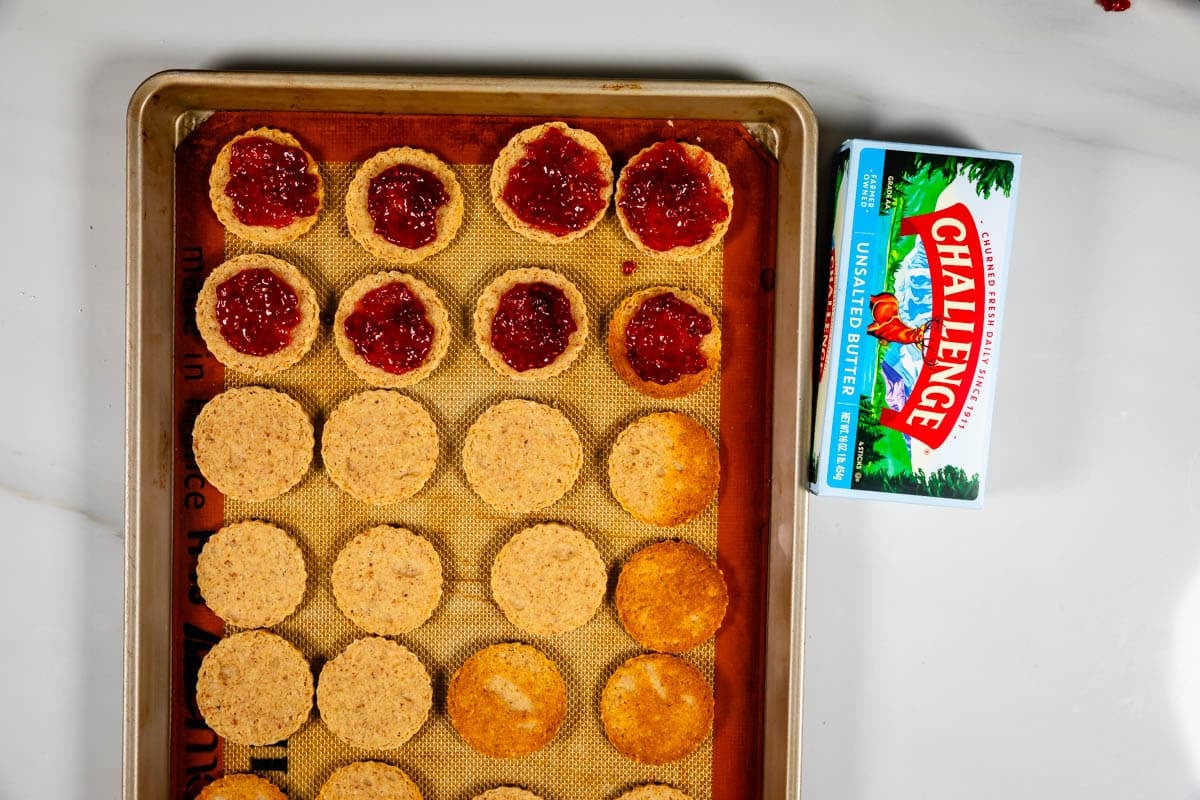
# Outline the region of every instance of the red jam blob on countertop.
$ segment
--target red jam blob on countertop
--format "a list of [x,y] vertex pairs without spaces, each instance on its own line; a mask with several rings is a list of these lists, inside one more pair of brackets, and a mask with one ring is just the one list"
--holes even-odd
[[254,356],[266,356],[282,351],[292,340],[292,331],[301,321],[298,295],[291,286],[269,269],[256,268],[240,271],[216,287],[216,317],[222,337],[236,352]]
[[351,314],[345,319],[343,328],[356,353],[368,363],[389,373],[399,375],[417,368],[425,362],[432,348],[434,329],[426,316],[426,307],[407,285],[401,282],[394,282],[372,290],[362,297]]
[[433,242],[437,237],[437,215],[442,206],[448,202],[449,196],[442,181],[430,171],[408,164],[399,164],[384,170],[370,181],[367,199],[368,211],[374,223],[375,233],[401,248],[415,249]]
[[282,144],[263,137],[250,136],[235,140],[230,153],[230,177],[223,191],[232,200],[234,214],[243,225],[283,228],[302,218],[311,216],[318,211],[318,177],[308,172],[309,160],[303,149]]
[[1098,0],[1105,11],[1114,12],[1119,12],[1127,10],[1132,6],[1130,0]]
[[558,287],[544,282],[516,284],[502,295],[491,325],[491,344],[507,365],[520,372],[547,366],[560,356],[567,348],[571,334],[578,330],[569,299]]
[[528,225],[561,237],[585,228],[608,206],[603,194],[609,180],[602,170],[596,154],[563,133],[559,128],[551,127],[539,138],[527,144],[524,156],[511,168],[501,196],[519,219]]
[[710,178],[710,158],[704,153],[693,159],[677,141],[669,140],[653,146],[622,173],[621,183],[624,188],[619,205],[630,227],[647,247],[660,252],[699,244],[711,237],[717,225],[729,218],[729,208]]
[[708,366],[708,360],[699,348],[702,339],[714,329],[709,317],[672,293],[665,293],[646,299],[632,316],[625,330],[625,343],[628,359],[635,372],[642,380],[664,385],[674,383],[684,376],[699,373]]

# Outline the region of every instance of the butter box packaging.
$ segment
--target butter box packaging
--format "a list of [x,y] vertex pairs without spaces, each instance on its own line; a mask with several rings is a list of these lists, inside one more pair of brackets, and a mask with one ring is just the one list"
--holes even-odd
[[810,484],[815,493],[967,507],[982,506],[1000,335],[1020,166],[1020,155],[852,139],[842,146],[836,172],[836,201],[828,299],[817,369],[817,393]]

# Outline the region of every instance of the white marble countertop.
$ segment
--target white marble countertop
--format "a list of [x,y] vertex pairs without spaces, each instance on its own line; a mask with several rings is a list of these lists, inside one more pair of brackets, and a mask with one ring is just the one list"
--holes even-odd
[[1200,798],[1200,415],[1192,408],[1200,391],[1200,260],[1196,248],[1200,192],[1200,4],[1194,0],[1136,0],[1127,14],[1107,14],[1088,0],[866,0],[661,4],[620,0],[592,6],[549,2],[388,4],[381,2],[52,2],[0,1],[0,164],[3,290],[0,295],[0,499],[3,627],[0,666],[0,798],[115,797],[119,794],[124,346],[124,112],[129,95],[142,79],[161,68],[299,65],[438,72],[489,71],[747,78],[787,82],[808,96],[819,118],[825,152],[850,135],[961,143],[1025,154],[985,511],[969,512],[814,498],[809,543],[803,798],[828,798]]

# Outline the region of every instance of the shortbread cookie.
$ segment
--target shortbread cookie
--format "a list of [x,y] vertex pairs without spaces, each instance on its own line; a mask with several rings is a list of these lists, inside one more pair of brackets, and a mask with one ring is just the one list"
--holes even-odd
[[422,800],[422,795],[418,787],[404,771],[392,765],[378,762],[355,762],[334,771],[320,789],[317,800]]
[[576,431],[561,412],[548,406],[526,400],[507,400],[491,407],[474,422],[468,431],[463,446],[463,466],[468,481],[482,499],[497,510],[510,513],[525,513],[547,507],[561,498],[575,483],[582,465],[582,446]]
[[513,787],[500,787],[488,790],[476,796],[473,800],[543,800],[540,796],[524,789]]
[[491,585],[493,597],[510,622],[527,632],[536,635],[555,635],[579,628],[591,619],[603,601],[607,583],[606,567],[594,543],[582,533],[563,524],[537,524],[518,533],[501,548],[492,566]]
[[401,644],[379,637],[369,637],[352,642],[341,654],[326,663],[320,674],[317,690],[317,703],[321,718],[340,740],[357,747],[384,749],[395,749],[408,741],[424,725],[432,706],[432,685],[429,673],[416,656]]
[[561,373],[576,359],[583,347],[588,334],[588,323],[583,297],[577,288],[563,276],[550,270],[538,268],[522,268],[508,271],[493,281],[479,298],[474,315],[474,331],[476,343],[485,360],[500,374],[518,380],[541,380]]
[[322,459],[334,483],[356,499],[373,504],[387,504],[407,499],[422,488],[434,471],[439,451],[438,431],[427,411],[416,401],[398,392],[385,390],[370,390],[353,396],[340,403],[329,416],[322,431]]
[[566,690],[561,676],[555,664],[538,650],[526,644],[508,643],[484,648],[468,658],[451,679],[447,695],[447,712],[454,727],[466,742],[483,754],[499,758],[523,757],[542,748],[554,738],[566,715]]
[[240,500],[257,501],[277,497],[298,483],[308,470],[314,452],[314,432],[310,418],[298,402],[285,393],[255,386],[227,390],[206,403],[197,416],[193,430],[193,450],[196,463],[206,480],[227,497]]
[[620,796],[617,800],[692,800],[692,798],[680,791],[668,786],[654,784],[656,785],[644,785],[636,788]]
[[417,383],[436,369],[448,351],[451,335],[448,313],[433,289],[423,282],[409,275],[393,271],[367,275],[350,286],[343,294],[339,302],[333,326],[334,338],[339,355],[355,374],[372,385],[388,388],[397,388]]
[[257,128],[235,137],[219,151],[209,176],[209,195],[212,208],[222,224],[230,233],[250,241],[268,244],[278,244],[293,241],[311,229],[316,222],[323,203],[324,187],[316,162],[292,134],[270,128]]
[[601,697],[601,718],[606,735],[619,752],[630,758],[646,764],[665,764],[688,756],[706,739],[712,728],[714,708],[713,692],[703,675],[693,666],[673,655],[651,654],[629,659],[613,673],[606,684]]
[[209,783],[201,791],[195,800],[287,800],[286,795],[274,784],[267,780],[252,774],[230,774]]
[[372,633],[383,635],[407,633],[427,621],[439,603],[442,593],[442,567],[438,554],[429,541],[402,528],[382,525],[361,532],[341,550],[334,563],[331,575],[332,590],[339,609],[355,624]]
[[658,286],[639,291],[626,298],[613,314],[608,328],[607,347],[615,371],[629,386],[646,395],[658,398],[682,397],[704,385],[720,366],[721,332],[715,315],[703,300],[693,293],[674,287]]
[[348,188],[345,201],[345,210],[350,233],[361,246],[373,255],[390,263],[414,264],[444,249],[455,237],[463,219],[463,194],[454,171],[434,155],[416,148],[400,147],[378,152],[359,167]]
[[199,670],[196,687],[196,702],[205,721],[216,733],[232,742],[247,745],[271,745],[290,737],[306,722],[312,709],[313,677],[307,661],[295,647],[283,638],[261,629],[231,635],[217,644],[205,655]]
[[250,520],[225,526],[210,537],[199,554],[196,567],[197,585],[207,606],[228,624],[243,628],[272,627],[294,612],[303,598],[307,580],[307,573],[302,552],[294,539],[278,527],[261,521]]
[[719,483],[720,466],[717,446],[703,426],[688,416],[675,412],[661,412],[644,416],[625,428],[618,436],[609,458],[608,468],[611,490],[621,506],[638,520],[660,526],[676,526],[700,514],[716,495]]
[[621,623],[629,634],[645,648],[658,651],[679,653],[691,650],[709,639],[721,625],[729,600],[727,587],[721,570],[713,560],[693,545],[677,541],[664,541],[646,547],[634,554],[621,571],[615,594],[615,602]]

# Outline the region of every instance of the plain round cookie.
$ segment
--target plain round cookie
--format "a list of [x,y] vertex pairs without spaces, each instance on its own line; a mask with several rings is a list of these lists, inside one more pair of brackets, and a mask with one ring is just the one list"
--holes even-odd
[[[462,222],[464,207],[463,193],[454,171],[437,157],[423,150],[407,147],[398,147],[379,152],[363,163],[356,172],[347,190],[345,201],[345,211],[350,233],[363,248],[373,255],[387,262],[399,264],[414,264],[444,249],[454,239]],[[436,239],[417,248],[406,248],[389,241],[375,231],[375,222],[368,211],[368,194],[371,181],[386,170],[399,165],[409,165],[432,173],[443,185],[447,198],[436,214]]]
[[507,400],[490,407],[470,426],[463,444],[463,467],[468,481],[479,496],[496,510],[511,513],[526,513],[547,507],[561,498],[576,483],[582,464],[582,445],[574,428],[561,411],[529,400]]
[[232,635],[218,642],[204,657],[199,670],[196,687],[196,701],[205,722],[219,735],[235,743],[247,745],[271,745],[288,738],[301,727],[311,714],[313,695],[313,677],[308,662],[292,644],[277,635],[261,630],[253,630]]
[[230,774],[212,781],[202,789],[196,800],[287,800],[286,795],[274,783],[253,774]]
[[621,571],[615,594],[615,602],[620,620],[626,631],[646,649],[678,654],[693,649],[713,636],[723,621],[729,598],[726,582],[718,565],[701,550],[685,542],[663,541],[641,549],[630,558]]
[[[570,241],[584,236],[597,226],[606,213],[613,190],[612,160],[604,146],[596,136],[587,131],[570,127],[562,122],[551,122],[528,128],[514,135],[500,152],[493,164],[489,184],[490,193],[494,205],[507,225],[515,232],[532,240],[545,243],[556,243]],[[528,145],[544,136],[547,131],[553,128],[557,129],[567,137],[596,156],[600,172],[608,179],[600,195],[605,205],[585,227],[560,235],[541,229],[522,220],[502,197],[511,171],[524,157]]]
[[513,758],[527,755],[541,749],[554,738],[566,716],[566,689],[556,665],[536,648],[521,643],[507,643],[490,646],[475,653],[453,674],[447,691],[447,713],[454,728],[467,743],[480,753],[499,758]]
[[615,195],[616,213],[622,230],[630,241],[642,252],[675,260],[688,260],[700,257],[711,249],[724,238],[733,215],[734,205],[733,188],[727,167],[710,153],[697,145],[678,141],[689,160],[708,159],[710,185],[719,193],[728,210],[726,218],[715,225],[709,237],[702,242],[689,246],[677,246],[665,251],[650,248],[632,228],[621,204],[627,194],[630,171],[642,157],[664,142],[654,143],[635,154],[627,163],[617,181]]
[[428,540],[402,528],[380,525],[360,533],[344,546],[335,560],[331,574],[331,584],[337,607],[356,625],[374,634],[389,635],[407,633],[427,621],[436,609],[442,594],[442,566],[437,552]]
[[[513,379],[529,381],[543,380],[563,372],[574,362],[583,348],[588,335],[588,320],[583,296],[573,283],[560,274],[548,269],[531,267],[510,270],[497,277],[484,291],[477,302],[473,318],[475,340],[482,357],[500,374]],[[518,284],[544,283],[554,287],[563,293],[569,302],[576,329],[568,335],[566,348],[550,364],[522,371],[509,365],[491,344],[493,321],[504,294]]]
[[[681,288],[666,286],[655,286],[634,293],[623,300],[611,317],[607,335],[607,347],[611,362],[618,375],[626,384],[645,395],[657,398],[677,398],[687,395],[704,385],[719,368],[721,353],[721,330],[717,319],[711,308],[697,295]],[[712,330],[701,338],[697,348],[706,358],[707,364],[700,372],[682,375],[678,380],[668,384],[661,384],[643,379],[636,371],[629,358],[625,335],[629,323],[645,301],[664,294],[672,294],[706,316],[712,324]]]
[[[218,153],[209,177],[209,193],[210,203],[221,224],[231,233],[249,241],[265,244],[279,244],[294,241],[312,228],[318,219],[324,204],[324,183],[316,162],[296,137],[287,132],[270,128],[257,128],[236,136],[224,145]],[[232,199],[225,194],[225,188],[230,179],[230,160],[233,146],[237,141],[248,137],[257,137],[267,139],[282,145],[298,148],[304,152],[308,162],[307,172],[317,178],[317,209],[312,215],[299,218],[285,227],[277,228],[244,224],[237,217],[234,211]]]
[[608,471],[612,493],[622,507],[638,520],[663,527],[679,525],[699,515],[717,494],[720,472],[718,448],[706,429],[693,419],[678,412],[660,412],[641,417],[618,434],[609,458]]
[[515,787],[500,787],[488,790],[474,797],[473,800],[544,800],[539,796],[527,790]]
[[[195,310],[196,324],[210,352],[225,366],[254,375],[261,375],[275,373],[294,365],[308,352],[316,339],[320,328],[320,311],[315,291],[309,282],[295,266],[283,260],[264,254],[248,254],[229,259],[213,270],[205,281],[198,296]],[[262,356],[240,352],[228,343],[221,331],[217,316],[217,293],[218,287],[241,272],[250,269],[265,269],[273,273],[296,292],[301,321],[291,330],[291,341],[279,351]]]
[[654,784],[639,786],[620,796],[617,800],[693,800],[690,796],[676,789],[665,785]]
[[556,635],[579,628],[592,618],[602,603],[607,585],[607,570],[596,546],[586,535],[565,525],[548,523],[527,528],[514,536],[502,547],[493,564],[491,572],[491,588],[494,599],[511,623],[527,632],[536,635]]
[[435,468],[439,449],[438,432],[430,415],[418,402],[396,391],[384,390],[368,390],[342,401],[329,416],[322,431],[322,458],[330,477],[337,486],[358,500],[374,504],[394,503],[411,497],[425,485]]
[[321,718],[338,739],[357,748],[395,749],[408,741],[424,725],[432,706],[432,685],[429,673],[417,657],[401,644],[379,637],[369,637],[354,641],[340,654],[326,663],[320,674],[317,687],[317,704]]
[[241,628],[260,628],[274,626],[295,611],[304,596],[307,579],[304,557],[297,542],[283,530],[265,522],[251,520],[224,526],[210,537],[198,555],[195,580],[206,605],[226,623]]
[[713,722],[714,702],[712,688],[697,669],[681,659],[667,654],[649,654],[629,659],[612,674],[604,687],[601,699],[601,717],[606,736],[619,752],[631,759],[648,764],[665,764],[688,756],[708,737]]
[[285,393],[261,387],[252,386],[227,390],[206,403],[197,416],[193,430],[193,452],[196,463],[205,479],[228,498],[251,501],[267,500],[279,496],[297,484],[309,469],[314,451],[314,430],[308,415],[297,401]]
[[422,800],[422,795],[418,787],[404,771],[393,765],[370,761],[350,763],[334,771],[320,789],[317,800]]
[[[410,275],[395,271],[388,271],[364,276],[349,287],[340,298],[334,319],[333,330],[336,347],[343,361],[358,377],[375,386],[386,388],[398,388],[414,384],[424,379],[438,367],[449,349],[451,334],[449,316],[445,307],[433,289],[425,283]],[[345,332],[346,321],[366,294],[394,283],[403,283],[425,307],[425,316],[433,330],[432,342],[425,361],[416,368],[400,374],[393,373],[369,363],[357,351]]]

